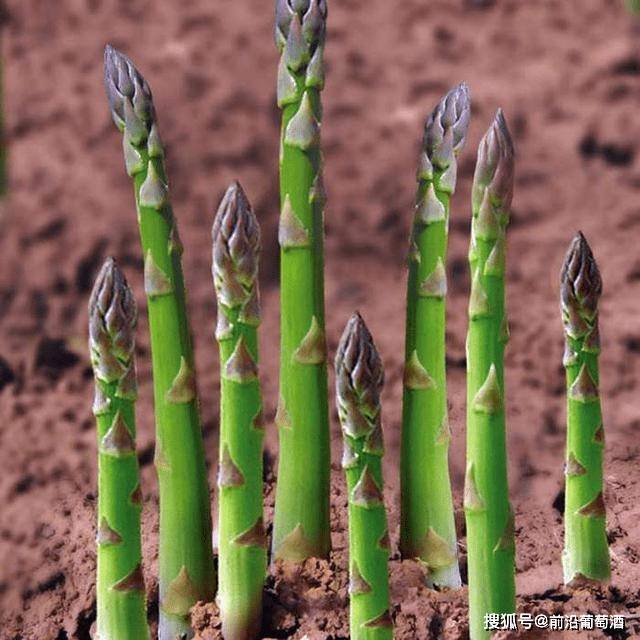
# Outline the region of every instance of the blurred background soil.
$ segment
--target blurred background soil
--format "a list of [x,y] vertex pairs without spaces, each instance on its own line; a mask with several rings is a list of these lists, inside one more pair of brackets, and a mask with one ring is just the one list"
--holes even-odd
[[[507,356],[510,481],[517,517],[519,607],[521,611],[620,613],[630,615],[624,632],[580,632],[579,638],[640,638],[639,432],[640,428],[640,29],[618,0],[499,0],[473,3],[460,0],[333,0],[330,5],[323,139],[329,200],[326,212],[326,296],[330,357],[349,314],[359,308],[372,330],[387,368],[384,396],[386,489],[394,547],[398,536],[398,454],[404,321],[405,257],[412,210],[416,158],[424,119],[444,91],[466,79],[473,96],[473,117],[451,218],[448,345],[453,485],[459,503],[463,481],[465,351],[469,195],[476,145],[498,105],[504,108],[517,144],[518,162],[507,284],[512,337]],[[92,382],[86,348],[87,299],[94,275],[107,254],[116,256],[136,291],[141,313],[138,341],[139,388],[138,437],[144,495],[145,562],[152,620],[157,616],[155,576],[157,497],[154,470],[150,365],[141,260],[131,188],[121,158],[120,137],[111,123],[102,88],[102,48],[108,41],[132,56],[153,88],[168,159],[172,196],[186,250],[184,260],[200,387],[202,421],[212,480],[216,455],[218,359],[212,336],[215,306],[210,274],[210,225],[219,199],[232,178],[242,181],[263,227],[262,294],[262,378],[267,416],[273,416],[277,394],[278,299],[277,196],[278,119],[274,89],[277,53],[272,40],[273,2],[252,0],[57,0],[11,0],[3,50],[12,196],[3,209],[0,236],[0,639],[87,640],[95,615],[94,575],[95,435],[91,410]],[[606,483],[613,572],[612,584],[597,592],[561,588],[564,410],[561,327],[558,310],[558,273],[567,243],[578,228],[587,234],[606,282],[601,314],[603,406],[607,436]],[[334,640],[347,637],[344,542],[344,494],[337,469],[334,491],[335,552],[330,563],[313,561],[299,571],[278,567],[269,578],[265,637]],[[466,638],[464,594],[439,594],[423,589],[420,568],[394,555],[391,569],[398,638]],[[218,638],[215,606],[195,611],[202,638]],[[267,462],[275,461],[277,433],[271,424],[267,438]],[[334,411],[332,425],[336,464],[340,433]]]

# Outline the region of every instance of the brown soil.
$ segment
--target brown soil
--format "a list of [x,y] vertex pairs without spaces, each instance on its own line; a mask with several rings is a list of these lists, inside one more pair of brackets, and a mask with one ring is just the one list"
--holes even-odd
[[[395,543],[398,524],[398,453],[403,337],[404,257],[411,214],[417,146],[424,117],[442,93],[462,79],[470,83],[475,108],[451,224],[449,348],[453,483],[458,500],[463,480],[464,440],[464,337],[466,329],[468,202],[475,147],[498,104],[504,108],[514,131],[519,157],[514,217],[510,233],[509,300],[512,334],[507,363],[511,494],[517,511],[519,609],[523,611],[625,613],[630,616],[625,633],[580,632],[580,638],[639,637],[640,577],[638,390],[640,367],[640,262],[637,251],[640,228],[640,118],[640,34],[619,0],[499,0],[477,3],[454,0],[335,0],[331,5],[324,139],[329,204],[327,211],[327,295],[329,347],[333,353],[342,326],[354,308],[362,310],[385,360],[386,490]],[[141,310],[138,353],[140,379],[139,444],[144,494],[145,564],[152,622],[156,616],[155,576],[157,490],[154,477],[150,365],[139,248],[130,187],[122,166],[119,137],[110,122],[101,85],[102,47],[107,40],[131,54],[152,84],[168,152],[173,198],[183,237],[208,459],[216,459],[218,356],[211,337],[215,307],[209,273],[209,229],[215,204],[231,179],[241,179],[261,220],[265,244],[261,275],[264,307],[262,367],[266,409],[273,416],[277,391],[278,294],[276,249],[278,120],[274,104],[275,47],[272,42],[272,3],[145,0],[11,0],[11,18],[3,44],[12,198],[4,208],[0,248],[0,639],[86,640],[95,616],[94,571],[95,446],[91,402],[91,378],[86,351],[86,300],[93,276],[105,255],[115,255],[138,293]],[[560,587],[563,421],[562,339],[557,307],[557,274],[567,242],[579,227],[590,239],[604,275],[602,383],[607,441],[606,477],[613,574],[612,584],[598,592]],[[347,638],[344,502],[340,473],[336,469],[334,489],[334,552],[330,562],[309,561],[301,570],[278,566],[268,580],[265,632],[266,638]],[[391,571],[397,638],[466,638],[465,592],[441,595],[423,587],[420,567],[393,557]],[[203,638],[218,638],[215,608],[203,606],[193,612]],[[334,414],[333,435],[338,460],[339,429]],[[269,429],[267,446],[276,452],[275,430]]]

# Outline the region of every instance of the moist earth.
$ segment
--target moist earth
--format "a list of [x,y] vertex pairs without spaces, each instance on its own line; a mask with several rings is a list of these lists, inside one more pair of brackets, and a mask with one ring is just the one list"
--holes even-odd
[[[518,607],[520,612],[627,614],[626,631],[564,632],[564,638],[640,638],[639,428],[640,318],[640,166],[639,162],[640,28],[618,0],[563,0],[468,2],[461,0],[335,0],[330,7],[323,137],[329,200],[326,212],[326,277],[327,333],[331,355],[346,319],[358,308],[372,331],[386,366],[384,400],[386,495],[394,549],[390,567],[396,639],[467,638],[466,591],[437,593],[424,587],[421,566],[398,558],[398,456],[404,320],[405,257],[412,212],[416,158],[424,119],[442,93],[464,79],[472,88],[473,116],[452,210],[449,261],[448,374],[452,431],[451,471],[458,512],[461,557],[464,569],[465,538],[459,506],[464,472],[465,340],[468,289],[469,195],[477,143],[499,105],[504,109],[513,130],[518,157],[513,219],[509,232],[508,303],[512,337],[507,356],[508,432],[510,489],[516,513]],[[272,40],[272,3],[145,0],[11,0],[2,47],[11,196],[2,206],[0,237],[0,634],[1,640],[87,640],[94,622],[96,455],[91,375],[86,346],[87,299],[93,278],[106,255],[115,255],[137,293],[141,315],[137,351],[139,379],[138,440],[144,498],[144,555],[151,623],[157,619],[157,488],[154,475],[150,359],[140,251],[131,188],[121,160],[120,138],[110,121],[102,87],[102,48],[108,41],[134,58],[153,88],[167,152],[172,195],[181,231],[210,480],[214,478],[218,425],[218,358],[212,337],[215,307],[210,271],[210,229],[216,204],[230,181],[239,178],[253,203],[263,228],[261,360],[266,416],[276,413],[278,356],[278,112],[274,105],[277,53]],[[607,441],[605,479],[613,573],[611,583],[599,589],[561,587],[564,384],[557,280],[565,248],[578,228],[588,237],[603,272],[601,385]],[[345,499],[341,471],[333,471],[333,552],[329,561],[309,560],[302,567],[274,566],[267,580],[264,637],[321,640],[348,638]],[[220,638],[216,606],[202,604],[192,614],[200,638]],[[277,431],[270,424],[266,440],[268,514],[270,522]],[[333,461],[339,461],[340,430],[332,412]]]

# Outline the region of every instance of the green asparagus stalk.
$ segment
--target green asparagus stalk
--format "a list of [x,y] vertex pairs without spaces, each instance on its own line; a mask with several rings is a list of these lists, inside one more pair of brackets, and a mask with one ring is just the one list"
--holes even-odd
[[343,333],[335,359],[336,379],[336,402],[344,437],[344,450],[342,464],[346,474],[348,495],[350,583],[350,640],[392,640],[393,626],[389,611],[388,560],[390,552],[389,535],[383,493],[382,458],[384,451],[381,418],[380,394],[383,384],[383,367],[371,335],[360,315],[356,313],[348,322]]
[[469,95],[466,85],[461,84],[444,96],[426,122],[422,149],[417,176],[418,186],[409,260],[407,304],[401,459],[401,552],[404,558],[419,558],[429,569],[428,583],[432,586],[459,588],[461,583],[457,557],[457,545],[448,461],[450,435],[448,423],[445,355],[446,275],[445,271],[451,194],[456,190],[457,156],[464,146],[470,113]]
[[258,222],[240,185],[236,182],[229,187],[221,203],[213,225],[213,277],[218,303],[218,321],[216,336],[219,343],[221,372],[221,410],[218,484],[219,490],[219,583],[218,598],[222,621],[222,632],[225,640],[254,640],[261,627],[263,585],[266,572],[266,536],[263,524],[262,491],[262,446],[263,438],[261,394],[257,372],[258,350],[257,328],[260,321],[258,282],[258,269],[260,238]]
[[136,382],[134,352],[135,330],[137,316],[135,300],[125,278],[113,259],[108,258],[95,281],[89,304],[89,347],[95,379],[95,398],[93,409],[97,423],[99,463],[97,546],[97,632],[100,638],[112,640],[147,640],[149,636],[146,614],[145,591],[142,570],[140,519],[142,506],[138,465],[135,447],[135,418]]
[[144,268],[145,291],[147,296],[151,341],[156,421],[156,450],[155,463],[159,482],[160,504],[159,579],[160,608],[159,640],[192,637],[188,611],[199,600],[211,600],[214,594],[215,582],[212,553],[210,502],[198,408],[190,330],[188,324],[181,258],[182,249],[170,203],[163,157],[163,148],[159,135],[151,92],[146,82],[128,58],[108,45],[105,50],[105,84],[114,121],[123,134],[123,145],[126,170],[133,180],[143,252],[145,257]]
[[603,462],[604,434],[598,385],[599,381],[598,360],[600,349],[598,318],[598,302],[602,289],[601,277],[591,250],[584,236],[579,232],[570,245],[561,273],[561,305],[566,344],[563,362],[566,369],[567,391],[567,453],[565,468],[565,542],[563,556],[564,580],[568,584],[576,580],[607,581],[610,576],[610,562],[606,530],[606,514],[603,496]]
[[323,54],[327,13],[326,0],[276,0],[276,41],[281,55],[278,72],[277,97],[282,113],[280,164],[281,217],[279,230],[281,278],[281,334],[280,395],[276,421],[279,431],[280,451],[273,537],[273,557],[299,562],[309,556],[327,557],[330,545],[329,508],[330,435],[328,416],[326,354],[324,323],[323,226],[324,193],[320,149],[321,90],[323,86]]
[[485,629],[484,618],[487,613],[510,613],[515,611],[514,553],[514,517],[509,503],[506,456],[504,379],[503,354],[508,338],[508,326],[505,311],[505,255],[506,233],[513,191],[514,165],[514,149],[504,116],[500,109],[480,144],[472,191],[472,233],[469,257],[472,281],[469,305],[469,327],[467,339],[467,463],[464,502],[467,532],[470,619],[470,632],[472,640],[489,637],[490,632]]

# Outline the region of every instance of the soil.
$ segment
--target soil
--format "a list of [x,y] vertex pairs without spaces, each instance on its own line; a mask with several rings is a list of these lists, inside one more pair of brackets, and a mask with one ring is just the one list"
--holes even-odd
[[[464,398],[469,196],[476,145],[498,105],[504,108],[514,133],[519,157],[507,279],[512,336],[507,358],[510,488],[517,515],[518,611],[572,614],[624,613],[626,631],[545,633],[544,638],[640,638],[639,412],[640,354],[640,162],[640,27],[617,0],[464,1],[460,0],[336,0],[331,3],[323,135],[329,203],[326,214],[327,331],[331,354],[348,315],[358,307],[372,330],[387,368],[384,396],[386,493],[394,550],[398,539],[398,454],[403,338],[404,261],[411,216],[416,158],[423,120],[442,93],[462,79],[471,84],[473,117],[451,218],[448,345],[453,487],[459,504],[464,470]],[[12,0],[2,44],[11,195],[2,210],[0,245],[0,640],[87,640],[95,617],[94,571],[95,435],[91,410],[92,382],[86,348],[86,303],[92,280],[104,257],[114,254],[137,292],[140,308],[138,441],[144,495],[145,566],[152,624],[156,618],[157,491],[154,474],[150,363],[140,255],[130,186],[122,165],[119,137],[110,121],[102,88],[102,48],[108,40],[134,58],[153,88],[165,142],[174,203],[185,248],[184,262],[195,342],[205,444],[213,478],[217,436],[217,350],[212,340],[214,299],[209,272],[209,231],[215,206],[231,179],[241,179],[263,226],[262,295],[262,377],[267,415],[274,415],[277,392],[278,297],[277,202],[278,117],[273,90],[277,56],[272,40],[272,3],[190,0]],[[603,272],[605,292],[602,302],[602,398],[607,436],[606,491],[613,570],[612,584],[596,590],[561,587],[564,415],[561,326],[558,315],[558,272],[567,243],[578,228],[588,236]],[[348,637],[343,483],[336,466],[333,494],[333,552],[330,561],[309,560],[303,567],[276,566],[268,579],[264,638],[335,640]],[[467,638],[466,592],[440,593],[424,588],[421,567],[394,554],[390,566],[397,639]],[[201,639],[220,638],[215,605],[198,605],[193,614]],[[275,428],[268,428],[267,457],[271,467],[277,450]],[[333,414],[334,461],[339,461],[340,430]],[[460,516],[462,559],[465,540]]]

